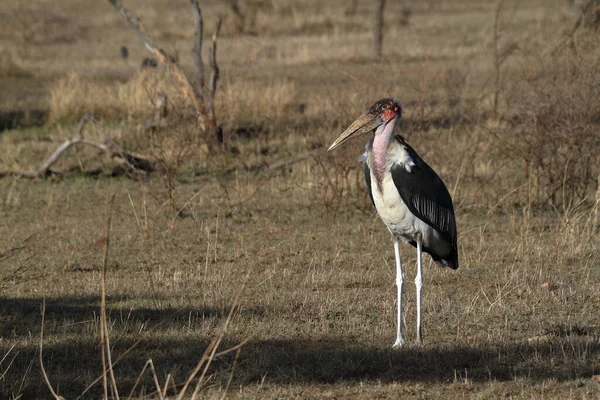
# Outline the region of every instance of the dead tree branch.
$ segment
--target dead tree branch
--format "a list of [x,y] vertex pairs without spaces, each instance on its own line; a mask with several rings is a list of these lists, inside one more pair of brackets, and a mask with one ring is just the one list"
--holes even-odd
[[494,78],[494,85],[493,108],[494,115],[497,116],[498,110],[498,104],[501,88],[501,67],[503,60],[501,60],[499,45],[500,38],[499,29],[499,24],[500,18],[504,3],[504,0],[499,0],[496,7],[495,13],[493,33],[494,59],[494,69],[495,73]]
[[198,121],[202,130],[206,130],[207,127],[206,114],[202,97],[198,96],[187,78],[173,57],[163,50],[155,46],[149,38],[143,25],[139,19],[127,9],[122,6],[117,0],[108,0],[118,13],[125,19],[128,24],[137,34],[144,43],[147,49],[157,57],[161,63],[167,65],[169,69],[180,84],[181,88],[185,95],[191,99],[195,108]]
[[54,175],[63,175],[72,170],[72,168],[63,169],[63,170],[52,169],[52,167],[67,150],[73,146],[80,144],[91,146],[103,151],[107,155],[111,158],[117,159],[124,163],[127,167],[133,171],[142,172],[152,172],[155,168],[155,164],[152,160],[126,152],[112,140],[109,136],[105,134],[105,141],[101,142],[85,138],[83,132],[86,125],[91,121],[97,122],[86,114],[79,122],[73,135],[60,144],[40,166],[37,170],[0,170],[0,178],[11,176],[15,176],[32,179],[39,179]]
[[382,49],[384,30],[384,11],[386,3],[386,0],[378,0],[377,3],[376,15],[374,29],[375,52],[378,57],[381,57],[382,53]]
[[210,65],[212,72],[208,97],[206,96],[204,73],[204,63],[202,59],[203,31],[203,20],[201,8],[197,0],[190,0],[194,12],[195,28],[193,56],[197,71],[197,86],[192,85],[175,59],[162,49],[154,45],[149,38],[141,21],[133,14],[116,0],[108,0],[113,7],[126,21],[144,43],[147,49],[157,57],[159,61],[167,66],[179,83],[184,94],[191,99],[195,109],[197,120],[202,131],[209,137],[216,138],[217,132],[217,127],[214,110],[214,99],[219,72],[216,60],[216,43],[221,23],[219,18],[216,29],[213,35],[213,42],[210,60]]
[[[217,129],[215,110],[214,104],[216,92],[217,82],[220,76],[220,71],[216,60],[217,48],[217,41],[221,26],[222,20],[218,18],[212,38],[212,43],[209,62],[211,70],[211,76],[209,84],[209,121],[211,125],[212,133],[216,136],[218,128]],[[225,138],[221,141],[226,144]]]
[[197,0],[190,0],[194,10],[195,30],[195,38],[193,50],[194,62],[197,69],[198,77],[198,82],[196,88],[198,97],[202,99],[204,98],[204,64],[202,58],[203,28],[203,18],[201,9]]

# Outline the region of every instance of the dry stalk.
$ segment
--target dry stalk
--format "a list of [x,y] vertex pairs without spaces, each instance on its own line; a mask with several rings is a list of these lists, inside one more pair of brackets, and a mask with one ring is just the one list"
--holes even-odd
[[110,239],[110,227],[112,214],[112,210],[116,193],[111,196],[107,202],[107,214],[104,229],[104,248],[102,269],[101,278],[101,297],[100,320],[100,340],[102,360],[103,370],[103,380],[104,398],[108,400],[107,379],[107,369],[110,374],[111,386],[112,393],[114,398],[119,399],[114,372],[112,365],[110,343],[107,325],[106,310],[106,286],[107,268]]
[[157,389],[157,393],[160,400],[163,400],[165,397],[167,388],[169,381],[169,376],[165,383],[164,392],[160,385],[156,371],[152,359],[148,359],[145,364],[142,370],[138,376],[133,387],[132,388],[129,395],[127,399],[130,400],[132,397],[137,386],[141,380],[142,377],[147,368],[149,367],[153,377],[154,383]]
[[[177,400],[182,400],[182,399],[191,383],[193,381],[203,367],[202,373],[199,378],[191,398],[194,399],[197,395],[204,381],[204,377],[214,358],[216,357],[218,348],[227,331],[232,318],[238,307],[240,298],[245,288],[250,276],[251,269],[249,269],[243,282],[236,294],[227,317],[223,324],[219,333],[210,343],[206,349],[196,367],[189,376],[177,397]],[[245,342],[245,341],[233,348],[234,349],[239,349]],[[230,348],[227,352],[232,351]]]
[[[187,389],[204,364],[207,363],[200,379],[199,384],[201,384],[207,370],[214,359],[234,351],[238,351],[247,343],[250,338],[247,338],[233,347],[227,349],[219,352],[218,347],[226,332],[232,318],[239,305],[239,301],[241,296],[244,291],[252,270],[249,270],[240,288],[234,297],[229,314],[220,331],[219,335],[213,339],[205,351],[194,371],[189,376],[184,387],[178,395],[178,400],[182,399]],[[128,348],[110,365],[111,370],[145,339],[140,338]],[[86,387],[76,400],[80,399],[92,388],[102,380],[106,372],[105,367],[103,374],[98,377]],[[166,397],[169,381],[175,389],[175,385],[172,376],[169,374],[162,389],[162,397]],[[150,332],[158,328],[168,321],[168,317],[164,317],[157,325],[150,330]],[[160,384],[155,379],[155,385],[160,389]]]
[[[8,372],[18,354],[18,352],[17,351],[10,361],[8,366],[5,368],[3,368],[4,372],[0,375],[0,382]],[[12,351],[15,347],[14,343],[6,352],[0,361],[0,366],[2,366],[2,365]]]
[[221,399],[223,400],[227,397],[227,392],[230,386],[233,379],[233,377],[237,364],[238,359],[241,352],[241,348],[238,348],[235,354],[233,363],[227,383],[222,395]]
[[41,317],[40,339],[39,350],[39,359],[41,371],[45,381],[52,395],[55,400],[65,400],[55,392],[51,384],[45,369],[43,361],[43,341],[44,333],[45,311],[45,297],[42,302]]

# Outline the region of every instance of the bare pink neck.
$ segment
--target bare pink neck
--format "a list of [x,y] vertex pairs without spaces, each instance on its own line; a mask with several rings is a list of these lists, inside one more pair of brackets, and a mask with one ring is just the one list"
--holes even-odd
[[382,182],[385,173],[387,168],[387,152],[389,144],[393,137],[394,133],[394,128],[396,121],[395,117],[393,120],[377,128],[374,139],[372,149],[372,155],[373,169],[378,181]]

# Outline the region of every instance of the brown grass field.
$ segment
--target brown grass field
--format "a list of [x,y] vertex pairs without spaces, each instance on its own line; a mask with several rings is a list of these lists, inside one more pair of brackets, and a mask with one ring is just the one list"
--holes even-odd
[[[242,25],[225,2],[202,1],[207,41],[219,14],[224,17],[217,56],[221,72],[216,101],[217,121],[230,137],[231,151],[208,150],[190,112],[190,105],[165,67],[140,69],[140,62],[151,54],[107,1],[68,0],[27,2],[4,0],[0,11],[0,170],[35,169],[64,139],[72,135],[80,118],[88,112],[99,121],[86,127],[86,136],[101,139],[106,133],[128,150],[162,162],[163,170],[140,179],[121,172],[118,163],[92,148],[70,148],[56,167],[75,167],[75,173],[33,180],[9,176],[0,179],[0,398],[52,398],[40,365],[41,307],[45,298],[42,360],[51,386],[63,398],[103,398],[103,372],[100,340],[102,266],[107,200],[114,194],[106,286],[106,313],[115,381],[120,397],[147,398],[176,397],[214,337],[221,338],[219,352],[242,343],[241,349],[210,358],[196,396],[197,377],[182,398],[247,398],[600,399],[600,42],[598,36],[600,5],[594,0],[577,26],[585,1],[544,0],[518,1],[433,0],[426,2],[387,2],[383,57],[374,57],[372,33],[375,1],[333,1],[242,0]],[[401,248],[406,274],[404,312],[407,345],[398,351],[391,348],[395,335],[394,253],[391,238],[367,197],[358,160],[367,136],[329,155],[325,148],[373,102],[385,96],[398,97],[406,110],[400,132],[440,175],[453,195],[459,234],[460,269],[453,271],[438,268],[424,256],[424,346],[415,346],[415,250],[408,245]],[[194,77],[191,51],[194,29],[189,1],[122,0],[142,20],[155,42],[177,57],[185,72]],[[168,94],[168,121],[152,131],[145,130],[158,92]],[[151,358],[157,378],[143,367]],[[121,45],[129,49],[128,59],[120,57]]]

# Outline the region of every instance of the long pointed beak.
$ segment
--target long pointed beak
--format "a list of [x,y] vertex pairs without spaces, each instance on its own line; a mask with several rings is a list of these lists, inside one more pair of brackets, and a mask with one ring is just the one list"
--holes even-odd
[[332,144],[327,151],[331,151],[340,146],[353,136],[355,136],[372,131],[384,122],[381,118],[381,116],[374,116],[368,113],[364,113],[347,128]]

